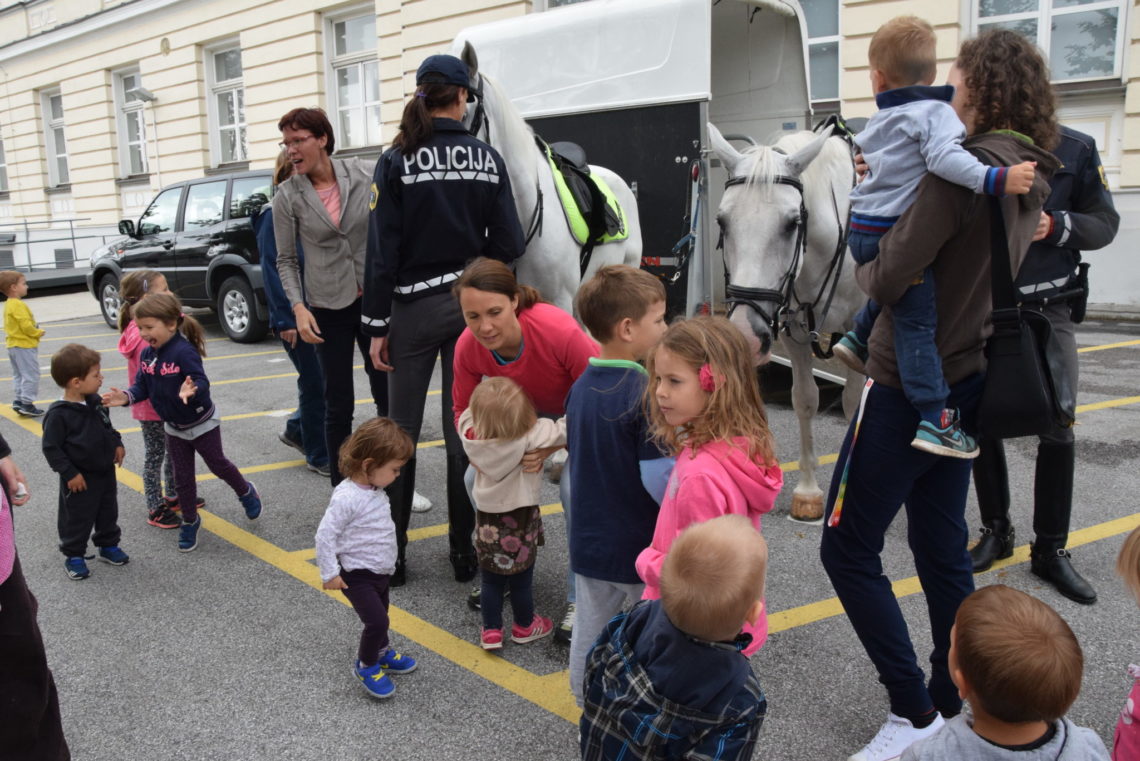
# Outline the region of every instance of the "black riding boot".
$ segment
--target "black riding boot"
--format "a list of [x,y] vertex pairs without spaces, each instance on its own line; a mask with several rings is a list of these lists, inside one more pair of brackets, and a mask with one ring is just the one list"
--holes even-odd
[[412,457],[401,470],[401,474],[386,490],[390,503],[392,516],[396,530],[398,556],[395,570],[389,582],[391,587],[403,586],[406,582],[406,557],[407,535],[411,514],[411,508],[415,487],[415,472],[416,458]]
[[1094,604],[1097,598],[1095,590],[1072,566],[1070,554],[1065,548],[1067,542],[1072,503],[1074,463],[1074,444],[1041,443],[1038,448],[1034,495],[1034,524],[1035,540],[1031,553],[1031,571],[1054,586],[1063,596],[1082,604]]
[[1001,440],[986,438],[979,439],[980,455],[974,460],[973,471],[976,493],[983,525],[980,540],[970,551],[974,573],[987,571],[995,560],[1011,557],[1014,545],[1014,531],[1008,514],[1009,502],[1008,476],[1004,449]]
[[464,455],[447,455],[447,489],[450,557],[456,581],[468,582],[475,578],[478,568],[476,555],[472,540],[475,524],[475,512],[466,489],[464,478],[468,465],[468,458]]

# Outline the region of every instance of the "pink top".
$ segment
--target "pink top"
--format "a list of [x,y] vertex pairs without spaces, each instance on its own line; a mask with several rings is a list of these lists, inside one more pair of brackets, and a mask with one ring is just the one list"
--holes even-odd
[[13,524],[10,505],[3,489],[0,489],[0,584],[5,583],[10,576],[14,566],[15,552]]
[[339,186],[335,183],[328,188],[316,191],[328,213],[331,220],[339,227],[341,218],[341,197]]
[[[124,388],[131,386],[135,381],[139,371],[141,353],[148,345],[141,337],[137,324],[133,319],[128,324],[121,335],[118,345],[119,352],[126,358],[128,367],[128,379],[127,384]],[[130,405],[130,409],[133,419],[144,421],[160,421],[161,419],[155,411],[149,401],[142,401]]]
[[581,328],[572,316],[551,304],[539,303],[520,312],[518,318],[522,332],[522,352],[518,358],[506,364],[499,364],[492,353],[481,345],[470,330],[464,330],[457,341],[453,364],[454,378],[452,390],[453,410],[456,423],[468,405],[471,394],[484,377],[509,377],[520,385],[530,398],[539,414],[562,416],[565,411],[565,400],[570,388],[586,368],[590,357],[599,355],[599,347]]
[[[689,525],[728,514],[738,514],[749,518],[759,531],[761,527],[761,515],[771,510],[783,483],[782,471],[778,465],[764,466],[747,457],[747,439],[739,436],[731,447],[725,440],[708,443],[694,454],[688,447],[678,455],[661,505],[651,545],[641,552],[636,561],[637,572],[646,584],[643,599],[660,599],[660,574],[664,559],[673,541]],[[767,637],[767,618],[765,609],[755,625],[746,624],[743,630],[752,635],[754,641],[742,652],[750,656],[761,648]]]
[[1130,693],[1122,710],[1115,729],[1112,754],[1113,761],[1133,761],[1140,758],[1140,666],[1130,665],[1128,669],[1129,676],[1134,680]]

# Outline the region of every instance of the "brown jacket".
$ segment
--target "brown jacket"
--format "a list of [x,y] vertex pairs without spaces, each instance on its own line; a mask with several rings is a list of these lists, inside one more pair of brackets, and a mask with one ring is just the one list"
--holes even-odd
[[[895,355],[891,306],[926,267],[933,267],[937,313],[936,345],[942,359],[944,376],[951,385],[985,369],[983,345],[991,330],[990,231],[990,199],[930,174],[921,183],[914,203],[882,239],[877,258],[856,268],[856,280],[867,295],[884,305],[869,340],[868,374],[877,382],[901,388]],[[1037,162],[1037,177],[1029,194],[1001,199],[1011,260],[1011,269],[1015,277],[1039,221],[1041,208],[1049,192],[1048,180],[1059,164],[1053,155],[1019,138],[1004,133],[990,133],[969,137],[963,144],[988,165],[1007,166],[1028,160]]]

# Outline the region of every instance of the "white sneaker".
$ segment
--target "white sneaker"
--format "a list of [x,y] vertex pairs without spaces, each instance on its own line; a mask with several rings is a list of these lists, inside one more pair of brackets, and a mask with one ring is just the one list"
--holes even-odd
[[894,761],[912,744],[932,735],[944,726],[945,722],[939,713],[934,720],[927,728],[916,729],[910,721],[889,712],[888,718],[876,735],[862,750],[850,756],[847,761]]
[[413,497],[411,511],[419,513],[429,511],[433,506],[431,501],[426,497],[417,492],[415,492]]

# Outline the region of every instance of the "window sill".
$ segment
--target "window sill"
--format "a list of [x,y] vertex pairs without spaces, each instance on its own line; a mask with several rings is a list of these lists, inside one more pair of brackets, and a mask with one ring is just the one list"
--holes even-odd
[[334,155],[339,158],[364,158],[379,159],[384,149],[382,146],[366,146],[363,147],[340,149],[336,151]]
[[121,187],[131,185],[150,185],[151,175],[149,174],[137,174],[115,179],[116,186]]
[[0,190],[0,201],[5,201],[10,199],[10,191],[6,190]]
[[43,191],[45,195],[56,195],[69,194],[71,191],[71,184],[69,183],[59,185],[47,187],[45,187]]
[[1053,87],[1057,95],[1062,98],[1069,96],[1095,94],[1109,95],[1114,94],[1124,95],[1126,88],[1119,78],[1096,81],[1090,81],[1066,83],[1054,83]]
[[204,172],[205,176],[210,176],[250,170],[249,169],[250,162],[246,161],[240,162],[232,162],[220,164],[214,167],[207,168]]

